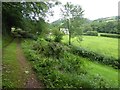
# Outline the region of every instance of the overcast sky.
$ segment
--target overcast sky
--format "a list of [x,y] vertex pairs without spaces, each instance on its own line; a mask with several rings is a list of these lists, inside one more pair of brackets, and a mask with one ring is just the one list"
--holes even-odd
[[[58,0],[64,4],[67,2],[72,2],[73,4],[77,4],[81,5],[81,6],[84,11],[84,17],[89,19],[92,20],[98,19],[98,18],[114,16],[118,16],[118,4],[119,0]],[[55,7],[53,8],[54,12],[54,17],[49,17],[50,22],[52,22],[60,18],[61,17],[60,14],[60,6]]]

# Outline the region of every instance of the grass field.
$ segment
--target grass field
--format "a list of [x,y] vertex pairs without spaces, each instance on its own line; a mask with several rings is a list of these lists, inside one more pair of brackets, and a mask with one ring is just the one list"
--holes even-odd
[[92,75],[96,76],[99,75],[105,80],[109,87],[110,86],[114,88],[117,88],[119,84],[118,77],[118,70],[113,69],[112,67],[108,67],[108,66],[93,62],[89,61],[86,59],[85,63],[88,64],[87,67],[87,72],[89,73],[88,76],[88,77]]
[[[118,39],[112,38],[103,37],[95,36],[83,36],[83,41],[80,42],[80,44],[77,40],[77,37],[72,38],[72,44],[76,46],[79,46],[88,50],[96,52],[96,53],[110,57],[114,57],[114,58],[118,59]],[[68,36],[64,36],[62,41],[66,43],[68,42]]]

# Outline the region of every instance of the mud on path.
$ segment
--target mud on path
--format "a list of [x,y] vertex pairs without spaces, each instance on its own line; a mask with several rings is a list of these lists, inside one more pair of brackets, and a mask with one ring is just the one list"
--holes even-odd
[[21,43],[20,40],[17,40],[17,52],[16,52],[17,54],[17,58],[20,63],[21,69],[22,71],[23,69],[23,73],[26,74],[26,77],[22,77],[25,78],[24,88],[42,88],[40,89],[44,88],[44,86],[40,81],[39,83],[35,75],[29,62],[28,63],[24,55],[21,47]]

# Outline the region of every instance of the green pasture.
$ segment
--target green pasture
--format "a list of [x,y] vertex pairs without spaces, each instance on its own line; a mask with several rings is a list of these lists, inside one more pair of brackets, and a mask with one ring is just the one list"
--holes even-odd
[[[86,49],[90,51],[93,51],[99,54],[104,55],[109,57],[113,57],[117,59],[118,59],[118,39],[114,38],[103,37],[97,36],[83,36],[83,41],[79,42],[77,41],[78,37],[76,37],[72,38],[72,44],[76,46],[79,46]],[[66,35],[67,36],[63,36],[63,40],[61,40],[65,43],[68,43],[68,36]]]

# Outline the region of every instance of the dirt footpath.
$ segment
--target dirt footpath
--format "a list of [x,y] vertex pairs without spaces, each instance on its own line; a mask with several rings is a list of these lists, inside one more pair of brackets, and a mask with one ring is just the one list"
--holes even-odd
[[44,88],[44,85],[40,82],[38,82],[38,81],[35,74],[34,73],[30,64],[26,59],[22,50],[21,45],[19,40],[17,40],[17,53],[16,51],[17,55],[17,58],[20,63],[21,69],[22,70],[25,72],[23,73],[28,75],[26,75],[26,79],[24,85],[25,85],[24,88],[42,88],[40,89]]

